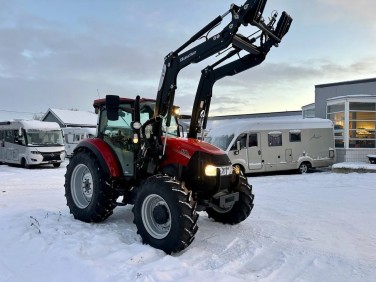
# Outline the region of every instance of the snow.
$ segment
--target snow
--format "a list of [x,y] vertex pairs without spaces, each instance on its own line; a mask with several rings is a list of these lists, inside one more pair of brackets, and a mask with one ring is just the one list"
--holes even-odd
[[47,131],[56,130],[60,130],[60,126],[55,122],[47,122],[36,120],[12,120],[9,125],[4,125],[4,128],[8,128],[15,129],[22,128],[26,130],[26,131],[33,130],[40,130]]
[[374,164],[365,163],[361,162],[345,162],[341,163],[337,163],[332,166],[333,170],[340,169],[350,169],[354,171],[364,170],[375,171],[376,173],[376,165]]
[[97,122],[98,116],[94,113],[83,111],[70,110],[54,109],[49,109],[48,113],[49,111],[53,113],[63,124],[75,125],[79,125],[96,126]]
[[224,281],[376,281],[376,215],[374,211],[376,200],[375,173],[334,173],[328,169],[302,175],[296,174],[267,174],[249,177],[255,196],[255,205],[250,217],[238,225],[230,226],[216,223],[209,219],[204,212],[200,212],[199,230],[193,243],[181,253],[170,255],[142,243],[136,231],[130,206],[118,207],[109,219],[99,224],[88,224],[76,220],[69,214],[64,195],[64,177],[67,161],[59,168],[46,167],[29,169],[0,165],[0,282],[68,281]]

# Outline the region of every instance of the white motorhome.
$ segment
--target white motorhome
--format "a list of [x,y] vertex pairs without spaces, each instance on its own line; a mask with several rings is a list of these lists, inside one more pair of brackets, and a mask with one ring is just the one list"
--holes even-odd
[[74,150],[80,141],[87,138],[92,138],[96,136],[96,128],[82,127],[65,127],[67,128],[62,128],[64,136],[66,155],[68,158],[72,155]]
[[60,126],[55,122],[46,122],[34,120],[13,120],[11,121],[0,122],[0,163],[15,164],[19,164],[23,167],[27,167],[44,164],[53,164],[54,167],[59,167],[64,160],[65,156],[65,151],[62,133]]
[[314,118],[305,119],[277,118],[255,118],[250,120],[233,123],[212,129],[208,134],[206,140],[227,152],[233,164],[239,168],[245,173],[255,173],[273,171],[291,170],[298,169],[300,173],[305,173],[311,168],[325,167],[332,165],[335,161],[335,157],[333,124],[330,120]]

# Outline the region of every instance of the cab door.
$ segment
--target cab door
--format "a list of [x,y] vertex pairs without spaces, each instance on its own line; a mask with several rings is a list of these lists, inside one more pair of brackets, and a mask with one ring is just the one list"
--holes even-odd
[[261,133],[258,132],[254,133],[249,133],[248,136],[247,152],[248,156],[248,166],[249,170],[259,170],[263,168],[262,157],[261,145],[260,140],[260,134]]

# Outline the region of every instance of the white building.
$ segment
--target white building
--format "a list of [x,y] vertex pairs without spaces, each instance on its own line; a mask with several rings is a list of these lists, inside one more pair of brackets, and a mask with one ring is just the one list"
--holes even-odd
[[95,113],[83,111],[70,110],[52,109],[50,108],[43,117],[41,121],[50,121],[57,122],[61,128],[68,127],[87,127],[96,128],[97,122],[97,116]]

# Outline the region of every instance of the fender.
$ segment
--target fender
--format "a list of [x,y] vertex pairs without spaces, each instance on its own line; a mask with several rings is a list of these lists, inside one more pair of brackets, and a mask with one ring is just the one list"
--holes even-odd
[[74,151],[74,153],[78,151],[83,149],[87,149],[91,151],[95,155],[99,162],[101,166],[109,176],[113,177],[118,177],[118,178],[122,177],[122,172],[120,168],[120,164],[115,154],[107,143],[101,139],[97,138],[91,138],[89,139],[85,139],[78,144]]

